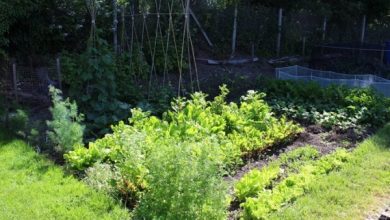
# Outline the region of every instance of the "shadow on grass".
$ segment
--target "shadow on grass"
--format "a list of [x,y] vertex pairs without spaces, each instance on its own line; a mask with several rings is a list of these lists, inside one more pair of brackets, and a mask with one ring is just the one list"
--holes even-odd
[[15,135],[9,130],[10,129],[3,126],[4,125],[0,125],[0,147],[9,143],[13,140],[15,139]]

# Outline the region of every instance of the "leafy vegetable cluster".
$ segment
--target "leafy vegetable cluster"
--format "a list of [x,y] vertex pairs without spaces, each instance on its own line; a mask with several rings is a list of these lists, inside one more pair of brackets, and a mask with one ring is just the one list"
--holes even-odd
[[113,133],[107,135],[103,138],[90,143],[88,148],[81,147],[64,155],[72,168],[79,170],[84,170],[102,163],[111,165],[112,173],[119,173],[119,177],[111,180],[109,184],[114,185],[120,195],[130,206],[135,207],[135,216],[183,219],[191,219],[198,215],[209,219],[217,219],[224,218],[228,202],[222,176],[241,163],[243,157],[265,149],[289,139],[301,131],[300,127],[284,118],[278,119],[274,117],[269,106],[263,101],[265,94],[249,91],[247,95],[242,97],[240,104],[232,103],[226,104],[225,99],[229,90],[223,86],[220,95],[208,102],[204,93],[194,93],[190,99],[179,98],[172,103],[172,108],[160,119],[138,109],[133,109],[129,125],[121,121],[117,126],[113,126]]
[[351,89],[351,88],[335,85],[324,88],[314,83],[306,83],[291,81],[267,80],[263,82],[264,84],[263,91],[267,93],[267,98],[275,113],[286,116],[301,122],[312,124],[318,124],[326,128],[337,128],[342,130],[346,130],[351,128],[372,127],[376,128],[381,126],[390,120],[390,100],[378,94],[372,89],[368,88],[364,89],[358,88]]

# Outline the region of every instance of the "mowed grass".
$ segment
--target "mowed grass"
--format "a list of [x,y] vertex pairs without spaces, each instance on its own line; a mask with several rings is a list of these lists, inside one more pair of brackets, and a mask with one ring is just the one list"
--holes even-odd
[[3,128],[0,131],[0,220],[17,219],[88,219],[129,219],[129,213],[112,199],[89,188],[81,182],[70,176],[66,176],[60,168],[42,156],[33,151],[33,149],[24,142],[19,140],[6,138],[10,135],[7,135]]
[[303,197],[297,199],[293,204],[270,216],[271,219],[365,219],[370,210],[375,209],[380,209],[381,200],[386,199],[390,200],[390,125],[388,125],[371,138],[359,145],[357,149],[352,152],[353,158],[341,171],[332,173],[323,177],[314,183],[307,194]]

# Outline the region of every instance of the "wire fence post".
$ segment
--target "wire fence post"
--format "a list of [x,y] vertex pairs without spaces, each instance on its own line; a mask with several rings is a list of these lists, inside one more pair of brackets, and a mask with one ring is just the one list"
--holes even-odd
[[14,58],[12,61],[12,69],[13,83],[13,87],[15,99],[18,104],[19,99],[18,101],[17,81],[17,76],[16,61]]
[[386,64],[385,59],[384,61],[385,47],[386,47],[385,44],[382,44],[381,55],[381,59],[380,57],[381,63]]
[[58,84],[60,90],[62,90],[62,77],[61,68],[60,55],[58,55],[56,59],[56,69],[58,81],[59,86]]

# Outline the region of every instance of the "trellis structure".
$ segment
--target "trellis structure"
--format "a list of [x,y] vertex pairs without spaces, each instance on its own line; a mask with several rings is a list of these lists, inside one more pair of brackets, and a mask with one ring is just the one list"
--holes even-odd
[[[191,36],[190,21],[191,12],[189,0],[154,0],[153,7],[149,5],[138,10],[135,5],[125,5],[121,6],[121,22],[120,45],[118,45],[118,34],[117,1],[113,0],[113,37],[114,52],[123,53],[129,53],[128,59],[130,68],[136,72],[136,77],[147,77],[149,81],[149,91],[154,85],[154,81],[162,77],[162,86],[170,82],[169,75],[170,71],[175,70],[178,74],[178,95],[180,95],[182,90],[184,74],[188,74],[192,91],[200,89],[194,48],[193,37]],[[95,0],[86,0],[91,17],[91,29],[90,46],[96,47],[96,15],[98,8]],[[140,63],[148,61],[147,70]]]

